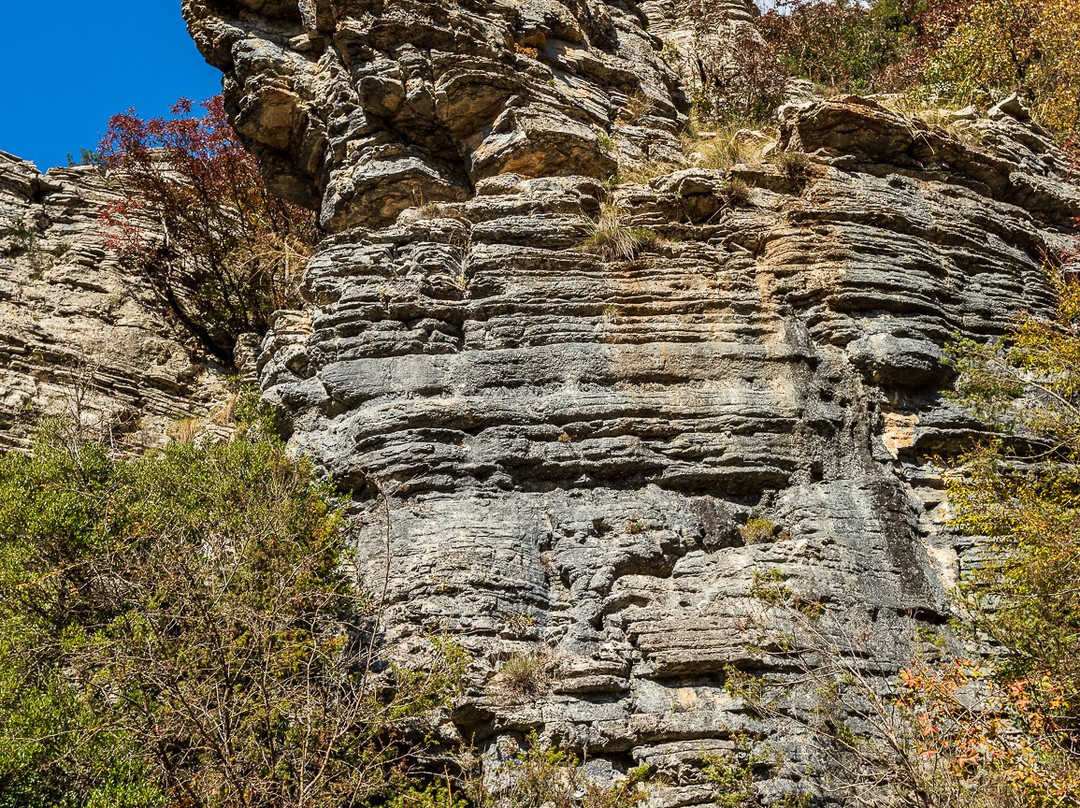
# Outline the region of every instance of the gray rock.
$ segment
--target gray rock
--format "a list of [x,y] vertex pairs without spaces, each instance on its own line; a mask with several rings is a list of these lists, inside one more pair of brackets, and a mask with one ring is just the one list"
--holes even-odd
[[[32,165],[0,152],[0,449],[27,449],[34,429],[48,415],[79,423],[85,437],[103,440],[118,450],[155,445],[193,427],[184,421],[204,417],[214,409],[223,410],[229,399],[223,371],[193,356],[180,334],[164,316],[150,289],[141,278],[124,269],[104,246],[105,234],[98,218],[104,206],[119,199],[119,193],[91,166],[54,169],[43,175]],[[206,422],[199,429],[220,428]]]
[[[820,634],[849,653],[882,691],[913,652],[915,631],[951,616],[947,590],[974,554],[946,531],[940,479],[927,454],[953,452],[981,428],[936,393],[948,379],[941,348],[954,335],[999,335],[1017,310],[1047,311],[1053,300],[1041,270],[1042,255],[1067,245],[1080,196],[1063,178],[1063,159],[1043,133],[1010,115],[966,122],[979,136],[937,128],[864,99],[803,100],[782,110],[780,148],[812,156],[734,170],[754,188],[736,204],[725,196],[730,174],[692,168],[606,193],[599,183],[610,169],[597,130],[612,138],[620,157],[669,144],[679,119],[679,88],[637,11],[659,32],[685,30],[672,2],[414,3],[316,3],[324,51],[289,50],[306,25],[297,12],[240,1],[249,14],[223,15],[201,0],[187,0],[185,14],[201,48],[223,71],[238,125],[293,196],[319,203],[332,234],[309,264],[305,288],[311,311],[280,318],[257,360],[265,396],[283,406],[294,446],[354,498],[360,566],[373,586],[387,581],[389,634],[402,639],[431,628],[458,635],[477,661],[469,699],[455,715],[457,730],[497,761],[508,738],[537,727],[545,738],[581,747],[605,777],[636,762],[650,763],[672,783],[655,797],[664,808],[709,804],[701,773],[703,754],[732,751],[740,731],[769,740],[790,762],[765,789],[775,796],[801,771],[828,765],[791,723],[756,718],[724,688],[728,665],[760,674],[798,709],[812,708],[815,696],[801,669],[821,662],[813,644],[786,649],[760,626],[784,626],[785,615],[760,597],[775,569],[794,598],[826,605]],[[509,654],[539,652],[559,661],[549,695],[518,705],[498,696],[496,671]],[[604,200],[622,210],[622,226],[653,231],[633,260],[607,262],[584,248]],[[641,91],[654,106],[637,128],[619,122],[621,99]],[[750,542],[739,528],[753,517],[774,527]]]
[[616,172],[620,152],[642,159],[678,156],[676,134],[682,100],[675,75],[655,54],[653,37],[644,28],[645,17],[632,6],[590,0],[459,0],[435,5],[417,0],[394,0],[380,4],[377,14],[365,3],[318,2],[320,25],[315,39],[309,29],[315,12],[245,0],[228,13],[206,0],[192,0],[184,5],[190,30],[207,58],[226,73],[225,92],[241,135],[262,158],[275,188],[300,203],[320,206],[323,225],[334,232],[358,225],[387,223],[413,204],[465,200],[480,181],[507,171],[533,177],[583,174],[604,178]]

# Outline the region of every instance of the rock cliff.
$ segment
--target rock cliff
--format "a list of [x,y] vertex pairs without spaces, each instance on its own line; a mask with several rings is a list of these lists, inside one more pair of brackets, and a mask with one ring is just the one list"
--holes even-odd
[[[822,764],[789,725],[755,717],[724,686],[729,666],[761,675],[798,701],[813,649],[767,647],[760,634],[763,582],[779,581],[802,602],[825,606],[829,631],[853,649],[871,675],[889,677],[913,650],[915,631],[949,616],[948,588],[973,555],[944,529],[941,483],[928,456],[953,453],[978,426],[937,393],[949,378],[941,347],[954,335],[996,335],[1016,311],[1049,306],[1040,262],[1067,243],[1080,198],[1062,179],[1060,155],[1014,103],[935,126],[864,99],[812,100],[782,110],[777,154],[807,155],[716,170],[689,168],[677,145],[686,101],[659,34],[680,29],[674,3],[616,0],[185,0],[185,17],[204,55],[223,71],[230,112],[278,190],[319,210],[328,237],[307,268],[307,312],[280,313],[258,359],[264,395],[283,406],[297,451],[308,453],[356,503],[361,564],[377,592],[386,589],[390,633],[401,641],[431,628],[457,635],[475,655],[474,686],[450,728],[495,760],[528,729],[584,750],[597,776],[647,762],[670,782],[656,797],[665,808],[711,804],[700,763],[747,731],[785,751],[787,762],[767,786],[774,795]],[[646,183],[605,183],[622,165],[671,164]],[[605,228],[629,235],[636,246],[614,257],[589,249]],[[526,660],[536,675],[524,693],[500,684],[500,669]],[[731,20],[752,13],[748,4],[731,3]]]
[[119,199],[119,193],[90,165],[53,170],[43,175],[31,164],[0,152],[0,449],[25,448],[43,416],[57,416],[80,424],[86,436],[105,441],[120,449],[156,444],[181,427],[184,419],[203,416],[228,400],[224,374],[193,357],[140,278],[124,270],[105,248],[99,216],[104,206]]

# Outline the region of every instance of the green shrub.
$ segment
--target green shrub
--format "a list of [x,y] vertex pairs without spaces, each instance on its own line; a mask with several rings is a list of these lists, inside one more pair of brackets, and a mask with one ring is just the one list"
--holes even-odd
[[30,457],[10,453],[0,459],[0,617],[5,633],[0,649],[0,794],[17,806],[150,806],[164,798],[172,804],[270,806],[359,804],[401,790],[409,783],[426,718],[452,698],[463,674],[463,654],[447,643],[431,642],[429,665],[411,670],[384,661],[374,638],[378,618],[369,600],[344,573],[343,518],[307,463],[290,461],[281,444],[252,430],[247,436],[220,443],[176,445],[133,460],[112,460],[99,445],[74,448],[43,435]]
[[474,780],[471,784],[470,795],[476,808],[632,808],[645,802],[648,796],[645,784],[649,769],[643,766],[633,769],[614,783],[606,785],[592,781],[585,775],[576,754],[541,744],[534,732],[505,765],[494,773],[495,785],[490,787]]
[[747,522],[737,528],[739,534],[746,544],[757,544],[772,541],[777,531],[776,524],[770,520],[762,518],[749,518]]

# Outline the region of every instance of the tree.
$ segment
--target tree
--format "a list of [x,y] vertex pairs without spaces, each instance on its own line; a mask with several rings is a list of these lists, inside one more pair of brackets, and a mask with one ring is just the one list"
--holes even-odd
[[[1053,317],[1024,316],[998,341],[987,344],[959,340],[952,352],[958,374],[957,397],[1000,434],[969,452],[947,482],[956,528],[987,544],[987,561],[964,576],[959,592],[973,638],[991,650],[990,661],[981,667],[960,659],[947,666],[915,666],[906,673],[907,705],[922,718],[922,753],[946,757],[959,776],[972,780],[990,775],[1011,794],[1011,804],[1029,806],[1080,804],[1080,631],[1080,383],[1080,286],[1069,258],[1051,272],[1059,303]],[[980,702],[970,698],[972,685],[983,694]]]
[[916,36],[915,21],[925,8],[916,0],[881,0],[868,4],[847,0],[784,0],[778,8],[759,18],[757,25],[764,39],[775,51],[787,69],[794,75],[834,88],[850,92],[880,89],[881,77],[886,70],[906,56]]
[[221,95],[201,104],[206,114],[195,117],[193,102],[182,99],[173,108],[174,118],[139,119],[133,111],[114,116],[100,145],[101,161],[123,191],[123,200],[108,206],[102,215],[108,230],[107,245],[117,251],[126,264],[147,279],[164,306],[211,356],[231,367],[236,337],[245,332],[264,333],[274,310],[299,307],[298,281],[318,233],[313,214],[272,196],[262,180],[255,158],[246,150],[227,121]]
[[717,35],[718,29],[723,30],[724,11],[709,0],[691,0],[687,13],[694,22],[694,36],[691,56],[696,77],[692,91],[697,116],[726,123],[736,122],[757,123],[767,120],[781,102],[789,76],[773,49],[761,37],[755,27],[748,24],[738,24],[722,37]]
[[113,460],[98,445],[72,447],[43,437],[30,458],[12,453],[0,458],[0,650],[0,794],[22,794],[11,806],[187,805],[274,808],[361,805],[407,789],[432,751],[425,740],[430,723],[460,687],[465,658],[454,646],[434,640],[427,644],[427,665],[396,665],[378,646],[376,605],[347,576],[342,517],[307,463],[291,461],[278,441],[246,435],[226,442],[178,445],[132,460]]
[[1063,136],[1074,137],[1080,129],[1080,0],[966,0],[954,24],[930,58],[925,81],[931,90],[965,103],[985,103],[1014,92],[1024,98],[1038,119]]

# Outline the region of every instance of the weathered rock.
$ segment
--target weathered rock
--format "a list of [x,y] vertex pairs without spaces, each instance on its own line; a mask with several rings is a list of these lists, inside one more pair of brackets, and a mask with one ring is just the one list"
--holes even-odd
[[190,29],[207,58],[226,73],[225,91],[237,128],[263,160],[273,186],[299,203],[321,206],[323,225],[335,232],[354,225],[387,223],[410,205],[468,199],[479,181],[506,171],[531,176],[587,174],[606,178],[617,170],[617,157],[680,161],[675,137],[682,100],[674,73],[655,54],[655,41],[645,28],[646,17],[633,6],[586,0],[460,0],[443,3],[397,0],[376,3],[321,0],[307,4],[267,4],[253,0],[230,4],[193,0],[184,6]]
[[184,419],[205,415],[228,399],[223,373],[194,358],[167,321],[143,280],[124,270],[106,250],[99,215],[104,206],[120,197],[93,167],[54,169],[43,176],[33,165],[0,152],[0,449],[25,448],[42,416],[52,415],[79,422],[86,436],[105,440],[120,449],[157,444],[181,427]]
[[[942,528],[943,494],[927,452],[951,452],[979,427],[936,393],[949,379],[941,348],[954,335],[999,334],[1016,311],[1049,307],[1041,256],[1066,246],[1080,198],[1061,178],[1061,157],[1042,134],[1010,113],[977,120],[968,112],[948,131],[860,99],[792,104],[780,121],[783,146],[813,155],[723,171],[687,170],[609,192],[600,183],[610,171],[587,135],[598,127],[617,141],[620,157],[671,146],[680,95],[638,16],[674,14],[668,3],[518,2],[428,4],[315,2],[301,15],[284,4],[227,15],[206,0],[188,0],[186,14],[200,47],[223,70],[237,122],[294,194],[315,200],[333,233],[307,268],[308,313],[282,316],[259,358],[263,389],[288,414],[294,443],[357,500],[360,560],[372,583],[386,581],[391,634],[402,638],[429,628],[456,633],[475,655],[478,681],[455,721],[497,759],[505,737],[539,727],[546,737],[584,748],[600,772],[647,762],[670,778],[657,803],[667,807],[711,804],[700,770],[703,754],[731,750],[740,731],[769,738],[790,760],[768,789],[783,789],[816,761],[789,724],[755,718],[724,687],[730,665],[788,685],[791,704],[813,704],[799,666],[816,664],[813,647],[783,647],[759,631],[762,615],[780,619],[760,595],[775,571],[796,598],[828,607],[821,630],[852,649],[870,676],[886,680],[911,655],[914,630],[950,615],[948,592],[969,552]],[[623,210],[623,226],[653,231],[633,260],[606,262],[585,248],[605,201]],[[549,696],[514,700],[491,677],[512,653],[555,659]],[[637,133],[617,120],[621,99],[640,90],[655,104]],[[750,184],[749,201],[731,194],[731,176]],[[749,518],[773,527],[748,541]]]

